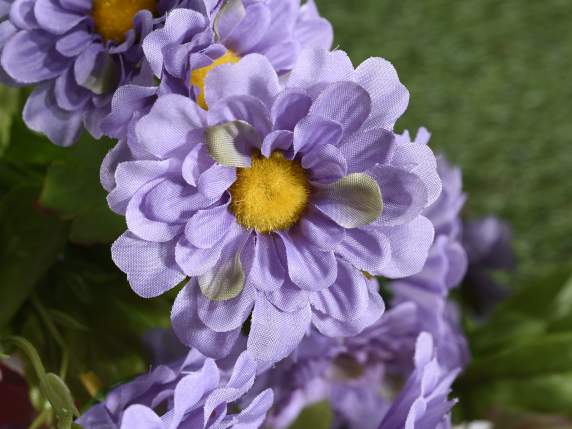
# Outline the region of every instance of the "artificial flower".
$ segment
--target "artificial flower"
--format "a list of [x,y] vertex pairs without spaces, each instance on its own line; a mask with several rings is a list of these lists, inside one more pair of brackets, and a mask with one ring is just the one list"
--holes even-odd
[[[219,429],[234,428],[255,429],[260,427],[273,400],[272,389],[266,389],[255,396],[249,404],[245,404],[241,401],[244,395],[251,389],[256,377],[256,363],[246,352],[240,355],[231,371],[220,370],[212,359],[206,359],[195,351],[191,351],[184,361],[168,365],[158,366],[148,373],[111,391],[102,403],[95,405],[79,418],[77,423],[85,429],[107,428],[136,429],[171,429],[184,428]],[[240,405],[245,407],[239,412],[232,412]]]
[[169,11],[178,6],[189,5],[206,14],[205,4],[200,0],[2,0],[0,7],[0,16],[9,10],[9,21],[3,22],[0,35],[1,69],[18,85],[37,85],[24,106],[23,119],[32,130],[46,134],[52,142],[66,147],[75,142],[85,127],[95,137],[101,137],[101,120],[110,113],[110,105],[114,92],[119,85],[138,80],[151,81],[152,77],[146,65],[142,63],[143,53],[141,44],[146,35],[162,22]]
[[383,300],[366,279],[372,274],[394,278],[413,275],[423,267],[433,238],[433,225],[420,213],[437,199],[441,189],[435,157],[427,145],[396,142],[392,128],[407,106],[408,94],[391,64],[380,58],[371,58],[355,69],[344,51],[304,50],[292,72],[281,80],[269,59],[259,54],[249,54],[236,64],[221,65],[210,72],[205,85],[207,112],[191,97],[172,94],[159,97],[148,114],[139,119],[133,127],[135,152],[149,154],[144,159],[118,162],[108,199],[112,209],[126,216],[128,230],[112,247],[113,260],[127,275],[133,290],[143,297],[156,297],[189,278],[174,304],[171,320],[180,340],[212,357],[223,357],[240,336],[243,325],[249,318],[248,348],[258,361],[272,363],[291,353],[312,325],[330,337],[354,335],[376,321],[383,314]]

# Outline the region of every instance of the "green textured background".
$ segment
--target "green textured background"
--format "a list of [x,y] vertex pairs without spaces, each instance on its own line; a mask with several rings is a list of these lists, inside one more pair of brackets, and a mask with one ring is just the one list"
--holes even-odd
[[513,283],[541,277],[572,257],[572,39],[572,2],[568,0],[324,0],[317,0],[320,11],[334,24],[336,45],[350,53],[355,65],[369,56],[381,56],[391,61],[411,93],[410,107],[396,128],[414,130],[421,126],[427,126],[433,133],[432,145],[462,167],[469,200],[465,210],[470,217],[492,213],[510,221],[514,228],[516,252],[519,258],[519,269]]

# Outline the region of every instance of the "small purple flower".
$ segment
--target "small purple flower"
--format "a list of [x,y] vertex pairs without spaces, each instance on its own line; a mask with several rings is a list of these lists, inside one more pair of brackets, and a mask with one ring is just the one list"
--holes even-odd
[[[450,290],[459,286],[467,271],[467,254],[460,241],[462,232],[460,214],[466,198],[462,190],[462,177],[459,169],[451,167],[442,155],[438,159],[438,172],[442,182],[442,192],[438,199],[422,213],[433,222],[436,232],[436,238],[430,249],[428,258],[422,270],[417,274],[393,282],[388,286],[394,294],[393,304],[412,302],[416,304],[417,312],[418,332],[426,331],[431,333],[437,346],[440,362],[450,368],[463,367],[469,359],[467,342],[461,330],[457,306],[448,300]],[[430,134],[424,129],[420,129],[415,142],[425,144],[429,141]],[[405,133],[401,138],[409,142],[409,134]]]
[[468,254],[469,260],[469,266],[464,286],[466,286],[465,291],[468,295],[469,301],[478,316],[487,316],[497,304],[506,298],[510,293],[509,288],[494,280],[492,273],[496,271],[502,271],[509,272],[514,270],[516,263],[515,256],[511,247],[512,233],[510,226],[504,222],[494,217],[487,217],[469,221],[464,224],[463,239],[463,244]]
[[450,427],[450,418],[448,414],[456,402],[448,399],[452,384],[459,373],[459,369],[448,369],[440,364],[437,359],[432,337],[426,333],[422,333],[418,339],[414,358],[415,369],[382,421],[378,429],[444,429]]
[[[296,354],[260,376],[252,394],[269,385],[275,386],[275,402],[267,418],[265,426],[274,429],[285,429],[295,421],[303,409],[316,402],[329,401],[335,415],[334,428],[363,429],[391,429],[414,428],[421,429],[448,428],[449,418],[448,414],[454,402],[447,399],[451,385],[459,372],[458,368],[449,369],[438,360],[436,347],[430,334],[424,332],[413,338],[413,346],[407,357],[409,370],[405,372],[395,372],[382,361],[362,359],[349,343],[326,338],[316,333],[304,340]],[[406,327],[407,321],[399,317],[385,326],[387,336],[398,336],[402,335],[395,322],[400,319]],[[396,387],[402,379],[408,380],[400,390],[396,392]],[[406,316],[407,309],[399,309],[400,316]],[[386,319],[390,311],[380,320]]]
[[[17,29],[12,23],[9,18],[10,11],[12,0],[0,0],[0,53],[1,53],[6,42],[12,35],[16,33]],[[15,85],[15,83],[4,71],[0,66],[0,83]]]
[[394,142],[393,126],[408,104],[408,93],[389,62],[372,57],[355,70],[345,52],[310,49],[303,52],[292,72],[281,82],[270,61],[257,53],[246,56],[238,63],[219,66],[206,79],[206,112],[192,98],[173,94],[160,97],[148,113],[133,125],[131,146],[146,158],[118,163],[108,200],[113,210],[126,216],[129,231],[115,242],[112,251],[114,261],[126,273],[133,289],[141,296],[154,298],[190,277],[173,306],[172,323],[180,339],[211,357],[223,357],[240,335],[243,323],[251,317],[248,348],[259,362],[273,363],[291,353],[312,325],[326,335],[335,337],[355,335],[380,317],[384,307],[376,286],[367,281],[364,272],[393,278],[413,275],[423,267],[433,236],[433,226],[420,213],[437,199],[441,187],[433,154],[426,145]]
[[[255,429],[260,427],[273,401],[272,389],[266,389],[254,397],[249,404],[243,404],[243,398],[254,384],[256,373],[256,363],[246,352],[240,355],[231,371],[221,371],[212,359],[206,359],[193,350],[184,361],[175,364],[159,366],[147,374],[117,388],[110,392],[103,402],[94,406],[78,419],[78,423],[85,429],[105,428],[110,429],[156,429],[199,428],[212,429],[235,428]],[[240,405],[243,410],[235,414],[231,414],[234,405]]]
[[27,102],[23,114],[26,124],[32,129],[45,134],[57,145],[68,146],[75,142],[85,126],[94,137],[102,136],[100,127],[102,119],[109,113],[112,96],[118,85],[138,80],[150,81],[152,76],[141,62],[143,55],[141,42],[150,31],[162,22],[167,12],[179,5],[195,3],[198,9],[205,9],[202,0],[2,0],[0,7],[0,16],[6,14],[9,7],[9,20],[2,23],[0,35],[1,69],[18,85],[37,85]]

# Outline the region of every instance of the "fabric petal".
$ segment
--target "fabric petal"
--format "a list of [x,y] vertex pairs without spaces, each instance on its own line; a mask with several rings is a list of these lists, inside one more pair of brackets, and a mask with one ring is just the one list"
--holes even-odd
[[8,40],[3,49],[1,54],[1,63],[2,67],[10,77],[19,83],[24,84],[31,84],[57,77],[69,66],[69,60],[57,53],[53,48],[53,42],[43,31],[35,30],[33,31],[21,31],[15,34]]
[[224,123],[238,120],[243,121],[252,126],[257,132],[259,136],[266,136],[271,130],[271,126],[270,118],[267,107],[257,98],[246,95],[240,96],[233,96],[226,98],[213,106],[209,107],[208,116],[209,123],[213,124]]
[[391,132],[382,128],[375,128],[364,131],[359,131],[344,138],[338,148],[345,158],[347,163],[347,173],[362,172],[366,171],[377,164],[388,164],[393,154],[395,135]]
[[336,249],[336,253],[341,256],[357,268],[370,273],[376,273],[382,270],[387,261],[391,251],[390,242],[382,232],[374,228],[357,228],[346,231],[344,239]]
[[299,56],[297,62],[289,76],[286,84],[287,88],[313,88],[319,83],[323,84],[342,81],[353,81],[354,70],[351,61],[345,52],[338,50],[330,52],[324,49],[313,48],[303,49]]
[[240,328],[250,314],[254,305],[256,293],[253,287],[245,287],[243,291],[236,297],[223,301],[210,299],[202,293],[197,295],[197,313],[202,322],[210,329],[216,332],[228,332]]
[[324,184],[332,183],[347,175],[347,166],[346,159],[336,147],[330,144],[326,144],[313,149],[302,157],[302,167],[310,172],[312,181]]
[[253,355],[257,361],[270,363],[279,361],[287,356],[294,351],[308,330],[311,319],[311,310],[308,304],[301,309],[290,313],[281,311],[274,307],[264,296],[258,295],[252,315],[252,321],[247,348]]
[[268,5],[261,3],[251,3],[246,8],[244,17],[240,21],[233,29],[231,33],[222,38],[221,42],[231,50],[238,53],[248,53],[261,39],[265,34],[270,24],[271,18],[271,14]]
[[126,232],[116,240],[112,246],[111,252],[114,263],[126,274],[131,287],[140,296],[146,298],[156,297],[173,288],[185,279],[185,275],[177,267],[174,257],[174,243],[155,243],[142,240],[130,232]]
[[275,241],[280,239],[273,234],[257,234],[251,236],[251,238],[245,247],[245,251],[249,255],[244,255],[243,260],[245,260],[246,283],[252,285],[257,289],[263,291],[271,291],[278,290],[283,284],[287,274],[280,259],[284,258],[280,254],[280,244]]
[[233,95],[249,95],[257,97],[270,109],[273,99],[280,90],[280,86],[277,75],[268,59],[261,55],[257,54],[250,54],[241,59],[237,64],[224,64],[217,67],[208,74],[205,80],[205,89],[206,101],[208,106],[213,106],[220,100]]
[[162,421],[153,410],[143,405],[136,404],[128,407],[124,413],[121,422],[121,429],[137,428],[144,429],[164,429],[165,427]]
[[357,84],[352,82],[338,82],[330,85],[319,95],[312,105],[309,113],[315,115],[334,121],[342,125],[343,129],[344,135],[348,135],[358,130],[371,113],[371,99],[367,91]]
[[314,184],[313,202],[317,208],[341,226],[345,228],[354,228],[369,224],[379,218],[383,210],[383,202],[380,189],[376,181],[367,174],[359,173],[354,173],[343,178],[331,184],[325,185]]
[[201,292],[195,280],[191,280],[181,291],[178,295],[173,306],[171,317],[172,326],[176,334],[181,341],[188,346],[196,348],[203,354],[212,358],[217,359],[223,358],[230,354],[240,335],[240,329],[222,333],[218,333],[208,328],[199,318],[197,306],[198,300],[198,296]]
[[206,128],[205,134],[205,140],[210,154],[213,159],[222,166],[243,168],[250,167],[251,163],[250,155],[254,148],[260,148],[262,143],[259,135],[254,127],[247,123],[241,120],[237,120]]
[[83,116],[81,110],[69,112],[58,107],[53,92],[52,83],[48,82],[38,86],[34,90],[28,98],[23,111],[23,119],[27,126],[32,130],[44,134],[55,144],[66,147],[70,146],[77,141],[83,129]]
[[293,131],[298,122],[307,115],[312,104],[312,100],[303,89],[291,88],[293,89],[286,89],[278,94],[272,106],[271,111],[272,120],[275,130],[284,130]]
[[56,0],[36,0],[34,8],[34,14],[39,25],[44,29],[54,34],[60,35],[64,34],[71,29],[87,18],[85,14],[78,13],[73,11],[69,11],[61,7]]
[[342,137],[343,133],[342,127],[339,123],[313,115],[309,115],[304,118],[295,126],[294,133],[294,148],[296,152],[300,151],[307,153],[313,149],[326,144],[336,146]]
[[338,261],[337,279],[333,286],[311,294],[310,300],[312,307],[329,316],[341,321],[354,320],[361,316],[368,309],[369,300],[368,287],[364,275],[359,271],[346,262]]
[[313,291],[323,289],[328,287],[334,282],[337,275],[337,264],[333,252],[323,251],[308,246],[304,241],[304,239],[281,233],[282,240],[285,248],[289,276],[293,283],[303,289]]
[[372,101],[372,113],[365,126],[368,128],[379,127],[392,130],[397,120],[405,111],[409,102],[409,93],[407,89],[399,80],[396,70],[390,62],[381,58],[369,58],[357,67],[355,74],[357,83],[368,91]]
[[274,151],[279,151],[283,153],[289,153],[293,145],[293,133],[290,131],[282,130],[278,130],[272,132],[266,136],[262,144],[261,150],[261,154],[266,157],[269,158]]
[[190,98],[175,94],[170,94],[159,98],[153,106],[150,113],[140,119],[136,126],[136,133],[138,141],[149,153],[161,158],[165,156],[170,152],[189,142],[189,136],[192,131],[203,128],[205,125],[204,111],[194,102]]
[[309,299],[309,292],[301,289],[297,286],[287,279],[279,289],[265,293],[266,299],[278,309],[282,311],[291,313],[299,310],[308,305]]
[[407,224],[395,227],[382,228],[390,242],[391,248],[391,257],[380,273],[375,273],[391,278],[397,278],[410,276],[419,272],[422,268],[427,258],[428,252],[434,238],[434,229],[432,224],[426,217],[420,216],[414,220]]

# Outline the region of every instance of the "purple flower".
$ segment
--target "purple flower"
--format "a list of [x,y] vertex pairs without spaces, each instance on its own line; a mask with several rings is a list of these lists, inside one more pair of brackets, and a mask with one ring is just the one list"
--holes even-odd
[[448,414],[455,402],[448,399],[452,383],[460,371],[456,369],[450,370],[440,364],[437,359],[432,337],[426,333],[422,333],[417,341],[414,361],[415,369],[382,421],[378,429],[433,429],[450,427],[450,422]]
[[[361,360],[360,355],[345,341],[341,343],[315,333],[302,343],[296,354],[260,376],[253,389],[254,393],[269,385],[274,386],[276,398],[274,405],[267,418],[265,426],[274,429],[285,429],[293,423],[304,408],[316,402],[329,401],[335,415],[334,428],[367,429],[417,428],[422,429],[447,428],[449,419],[448,413],[455,402],[447,400],[451,385],[459,372],[458,368],[450,369],[437,359],[437,351],[430,333],[420,333],[413,341],[413,347],[408,356],[410,370],[405,373],[395,373],[382,362]],[[400,336],[400,332],[394,320],[385,327],[387,336]],[[408,381],[396,392],[397,381],[404,378]],[[381,319],[386,318],[391,310]],[[407,320],[401,319],[405,325]]]
[[[436,236],[423,269],[417,274],[393,282],[388,286],[394,294],[393,304],[412,302],[416,304],[418,327],[418,332],[426,331],[431,333],[437,346],[440,362],[450,368],[463,367],[469,359],[467,343],[461,329],[458,311],[454,303],[447,300],[450,290],[459,286],[467,271],[467,255],[460,241],[462,231],[460,213],[466,199],[465,195],[462,191],[462,177],[459,169],[451,167],[442,155],[438,159],[438,172],[442,182],[442,192],[438,199],[423,212],[434,224]],[[430,135],[427,130],[421,128],[415,141],[424,145],[428,142]],[[405,133],[401,138],[409,142],[409,134]]]
[[487,316],[497,304],[507,297],[510,293],[509,289],[495,280],[491,274],[495,271],[510,271],[514,270],[516,263],[514,254],[511,247],[512,233],[509,225],[494,217],[486,217],[480,219],[469,221],[464,224],[463,239],[463,244],[468,254],[469,260],[469,266],[465,283],[465,291],[468,295],[469,301],[478,316]]
[[[117,388],[108,394],[104,402],[94,406],[78,419],[78,423],[85,429],[107,428],[142,429],[211,428],[235,428],[255,429],[260,427],[273,400],[272,389],[266,389],[254,397],[249,404],[243,404],[242,399],[251,388],[255,380],[256,372],[256,363],[246,352],[240,355],[231,371],[221,371],[212,359],[206,359],[193,350],[184,361],[170,365],[159,366],[147,374]],[[230,414],[235,405],[242,405],[242,411],[234,414]]]
[[94,137],[102,136],[100,127],[102,119],[109,113],[112,96],[118,85],[138,80],[149,81],[152,76],[141,62],[143,55],[141,44],[144,37],[163,20],[166,13],[179,4],[196,3],[198,9],[205,8],[201,0],[2,0],[0,15],[5,15],[9,7],[10,20],[3,22],[0,35],[1,69],[18,85],[37,85],[27,102],[23,114],[26,124],[33,130],[44,133],[56,144],[66,146],[74,143],[85,126]]
[[[15,26],[11,22],[9,19],[10,10],[12,2],[12,0],[0,0],[0,53],[1,53],[6,42],[17,30]],[[15,83],[3,70],[0,66],[0,83],[2,83],[14,85]]]
[[306,1],[302,6],[300,0],[224,0],[208,7],[210,12],[207,18],[193,10],[178,9],[169,14],[163,27],[152,32],[143,43],[145,57],[155,76],[160,82],[160,86],[125,85],[117,91],[113,100],[111,114],[103,121],[102,128],[105,134],[121,140],[102,167],[102,174],[107,177],[103,184],[111,180],[118,160],[145,157],[130,142],[129,134],[130,124],[149,111],[158,96],[170,93],[176,93],[196,99],[202,108],[207,108],[204,89],[205,79],[212,70],[220,65],[236,63],[242,57],[251,53],[258,53],[267,57],[279,74],[291,71],[302,49],[315,47],[330,49],[333,38],[331,23],[320,17],[313,0]]
[[312,49],[303,52],[292,72],[281,82],[270,61],[257,53],[246,56],[238,63],[221,66],[208,73],[205,98],[210,110],[204,111],[191,98],[173,94],[160,97],[148,114],[134,124],[131,145],[146,158],[118,163],[108,200],[113,210],[126,216],[129,230],[112,247],[113,260],[127,275],[133,289],[143,297],[158,296],[190,277],[174,304],[172,316],[173,327],[182,341],[213,357],[223,357],[239,337],[243,323],[251,317],[248,348],[258,361],[270,363],[283,358],[293,351],[312,324],[325,335],[336,337],[355,335],[380,317],[384,307],[376,287],[369,285],[363,272],[393,278],[413,275],[423,267],[433,236],[433,226],[420,212],[437,199],[441,188],[434,156],[426,145],[395,142],[392,126],[407,106],[408,94],[390,63],[374,57],[355,69],[344,52]]

